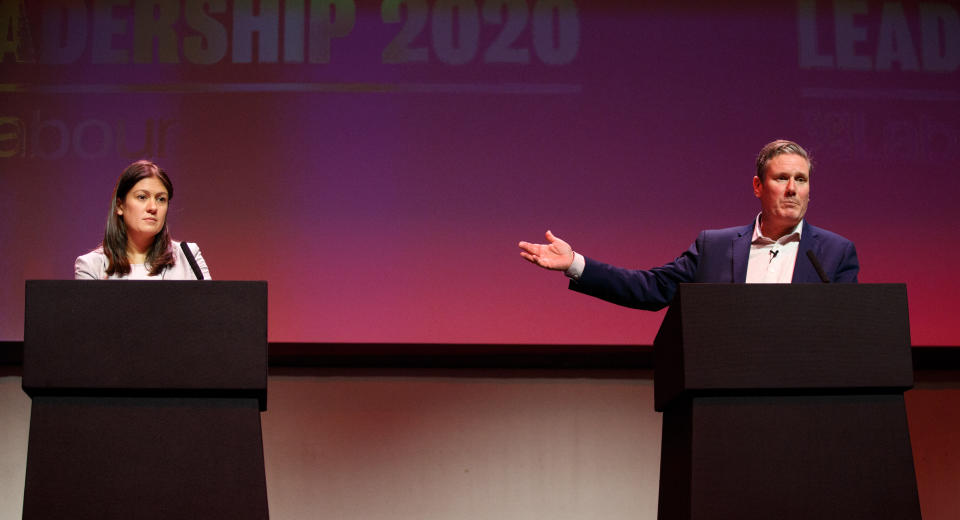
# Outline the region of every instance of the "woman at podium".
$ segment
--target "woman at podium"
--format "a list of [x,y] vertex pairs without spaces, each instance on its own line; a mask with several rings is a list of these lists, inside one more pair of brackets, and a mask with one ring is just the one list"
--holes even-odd
[[103,240],[98,248],[77,258],[75,264],[75,279],[179,280],[210,279],[210,273],[197,245],[172,241],[166,221],[169,202],[173,196],[173,186],[167,174],[155,163],[141,159],[128,166],[119,177],[113,192]]

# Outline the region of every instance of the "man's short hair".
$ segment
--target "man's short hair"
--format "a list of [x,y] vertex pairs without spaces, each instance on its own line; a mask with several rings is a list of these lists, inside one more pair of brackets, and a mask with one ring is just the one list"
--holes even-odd
[[756,176],[761,180],[763,180],[766,167],[769,161],[778,155],[787,154],[793,154],[801,156],[807,161],[810,171],[812,171],[813,165],[809,156],[805,150],[798,144],[792,141],[779,139],[772,142],[764,146],[759,153],[756,160]]

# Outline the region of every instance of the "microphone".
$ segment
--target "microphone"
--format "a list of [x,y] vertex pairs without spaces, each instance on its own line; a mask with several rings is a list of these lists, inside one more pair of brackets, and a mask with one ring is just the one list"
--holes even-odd
[[779,252],[779,250],[772,250],[770,251],[771,255],[771,259],[776,258]]
[[812,263],[818,275],[823,283],[830,283],[830,281],[827,277],[820,263],[812,250],[807,250],[807,256]]

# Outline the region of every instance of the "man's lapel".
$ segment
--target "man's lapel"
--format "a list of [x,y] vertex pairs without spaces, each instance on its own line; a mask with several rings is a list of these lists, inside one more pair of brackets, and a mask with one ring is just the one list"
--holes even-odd
[[805,221],[804,221],[792,279],[792,283],[810,283],[819,282],[820,278],[815,269],[811,261],[807,256],[807,251],[811,251],[820,259],[819,237],[817,232]]
[[732,281],[735,283],[744,283],[746,280],[747,269],[749,260],[750,247],[753,234],[754,224],[740,229],[737,236],[733,240],[732,244],[733,276]]

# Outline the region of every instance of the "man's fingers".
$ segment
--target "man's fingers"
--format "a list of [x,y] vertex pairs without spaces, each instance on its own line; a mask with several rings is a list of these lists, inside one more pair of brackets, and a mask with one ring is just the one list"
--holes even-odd
[[539,259],[540,258],[535,255],[525,252],[520,252],[521,256],[532,263],[539,265]]
[[536,254],[539,252],[540,244],[534,244],[522,241],[517,245],[521,248],[520,249],[528,253],[532,254]]
[[547,230],[545,234],[545,236],[548,242],[552,243],[558,239],[552,234],[551,230]]

